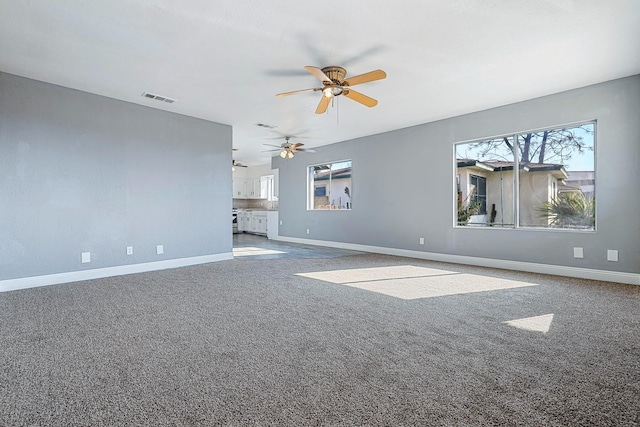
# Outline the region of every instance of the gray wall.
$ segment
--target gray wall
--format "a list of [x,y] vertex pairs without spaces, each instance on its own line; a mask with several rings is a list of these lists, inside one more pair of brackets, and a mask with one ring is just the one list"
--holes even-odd
[[[640,76],[634,76],[515,104],[377,135],[320,147],[316,153],[304,153],[289,161],[274,157],[272,167],[280,169],[280,236],[313,239],[420,251],[634,273],[640,272]],[[597,119],[596,166],[597,233],[580,232],[458,228],[453,227],[454,196],[453,183],[453,143],[462,141],[589,120]],[[353,160],[353,211],[306,211],[307,165],[345,159]],[[606,262],[606,249],[618,249],[620,262]],[[584,247],[584,259],[573,259],[573,246]],[[419,237],[425,237],[425,245],[418,245]]]
[[[0,280],[231,252],[232,240],[230,229],[232,127],[68,89],[0,72]],[[91,252],[91,263],[81,264],[81,252]],[[164,255],[156,255],[156,245],[164,244]],[[126,246],[134,246],[134,255],[126,256]]]

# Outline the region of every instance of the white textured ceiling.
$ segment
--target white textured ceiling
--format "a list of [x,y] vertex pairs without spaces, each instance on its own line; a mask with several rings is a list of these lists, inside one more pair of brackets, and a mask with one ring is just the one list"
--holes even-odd
[[[640,73],[640,0],[423,0],[393,2],[386,0],[325,1],[316,3],[294,0],[252,1],[224,0],[120,0],[98,1],[74,0],[0,0],[0,71],[234,126],[235,159],[251,166],[270,162],[263,143],[280,143],[277,133],[309,136],[302,142],[312,147],[432,121]],[[357,90],[380,101],[371,110],[344,97],[324,115],[313,114],[321,94],[314,92],[276,99],[277,93],[320,86],[319,82],[302,68],[306,66],[344,65],[350,77],[376,69],[387,71],[387,79],[360,85]],[[178,100],[170,105],[141,97],[144,90]],[[256,126],[257,122],[278,126],[272,131]]]

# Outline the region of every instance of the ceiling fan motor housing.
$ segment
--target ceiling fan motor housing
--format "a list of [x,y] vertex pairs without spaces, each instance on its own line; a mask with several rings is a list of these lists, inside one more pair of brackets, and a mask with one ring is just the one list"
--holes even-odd
[[322,68],[322,72],[331,79],[333,83],[340,85],[344,85],[344,81],[347,72],[345,68],[337,66],[331,66]]

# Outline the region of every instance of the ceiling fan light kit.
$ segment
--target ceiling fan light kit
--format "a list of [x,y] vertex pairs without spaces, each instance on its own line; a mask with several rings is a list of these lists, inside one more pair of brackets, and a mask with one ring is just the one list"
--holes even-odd
[[290,159],[294,157],[294,152],[290,149],[285,149],[280,153],[280,157],[284,158],[282,159],[286,158]]

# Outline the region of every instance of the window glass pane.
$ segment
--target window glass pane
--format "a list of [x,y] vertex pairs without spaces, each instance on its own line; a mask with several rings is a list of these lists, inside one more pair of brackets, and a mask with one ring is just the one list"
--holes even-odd
[[458,226],[504,227],[514,227],[514,209],[515,203],[513,166],[514,162],[512,137],[502,137],[493,139],[457,144],[455,150],[457,166],[456,171],[457,180],[456,197],[457,201],[456,216],[456,222]]
[[518,135],[518,153],[520,157],[519,184],[519,226],[524,227],[535,227],[569,229],[595,230],[595,140],[594,136],[595,126],[592,122],[581,126],[553,129]]
[[352,169],[350,160],[332,163],[310,166],[309,168],[310,186],[309,209],[351,209],[352,205],[352,182],[351,175]]

